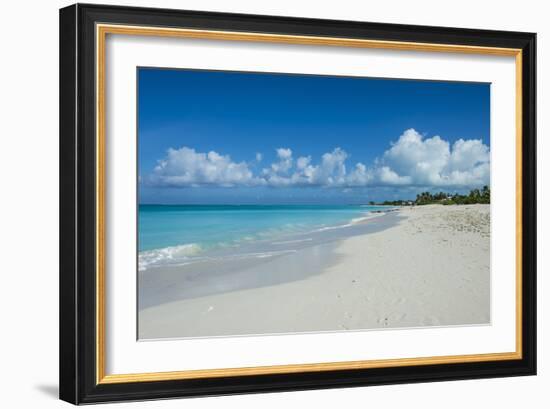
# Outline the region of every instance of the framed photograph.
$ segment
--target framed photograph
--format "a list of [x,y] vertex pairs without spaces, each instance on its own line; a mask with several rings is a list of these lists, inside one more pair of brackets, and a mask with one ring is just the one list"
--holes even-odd
[[263,392],[526,375],[536,374],[536,327],[535,34],[526,33],[92,5],[74,5],[60,10],[60,398],[72,404],[240,393]]

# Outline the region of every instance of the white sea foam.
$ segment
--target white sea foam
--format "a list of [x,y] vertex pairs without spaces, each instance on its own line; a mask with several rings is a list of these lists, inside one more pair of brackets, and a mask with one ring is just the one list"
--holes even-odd
[[146,270],[148,266],[153,265],[178,262],[183,262],[191,256],[196,255],[202,251],[200,245],[194,243],[167,247],[164,248],[139,252],[138,265],[140,271]]
[[242,255],[245,257],[249,257],[251,256],[257,258],[265,258],[288,254],[296,253],[298,251],[296,250],[287,250],[283,251],[267,252],[257,253],[253,253]]
[[314,240],[311,238],[304,238],[306,239],[301,239],[282,241],[273,242],[270,244],[274,245],[277,245],[292,244],[310,241]]
[[260,252],[232,253],[222,255],[196,256],[204,250],[198,244],[185,244],[187,245],[173,246],[154,250],[139,252],[139,271],[144,271],[153,266],[161,266],[165,265],[176,266],[182,266],[200,262],[222,262],[225,260],[236,260],[252,258],[268,258],[281,255],[295,253],[297,250],[285,250]]
[[313,231],[318,232],[320,232],[329,230],[333,230],[340,229],[353,226],[354,225],[358,224],[370,219],[384,215],[386,213],[380,212],[375,212],[377,213],[371,212],[373,213],[369,212],[360,217],[352,219],[349,223],[339,225],[322,227]]
[[351,221],[351,225],[358,224],[370,219],[381,216],[385,214],[384,212],[379,212],[375,213],[368,213],[365,215],[361,217],[352,219]]
[[297,252],[297,250],[289,249],[290,250],[270,251],[255,252],[237,253],[220,257],[211,258],[211,260],[234,260],[252,258],[266,258],[283,255],[287,254],[291,254]]
[[319,232],[331,230],[341,229],[347,227],[349,227],[353,225],[352,223],[349,223],[340,225],[332,226],[328,226],[324,227],[314,230],[314,232]]
[[[172,246],[159,249],[143,251],[139,253],[138,262],[139,271],[144,271],[153,266],[180,266],[204,262],[219,262],[225,260],[256,258],[268,258],[295,252],[294,245],[307,242],[312,242],[317,239],[311,237],[295,236],[280,237],[281,229],[271,229],[255,235],[247,235],[231,242],[218,243],[205,249],[195,243]],[[346,223],[338,225],[321,225],[309,233],[318,233],[348,228],[375,217],[382,216],[385,212],[365,212],[358,217],[350,220]],[[286,224],[284,231],[288,234],[289,225],[299,230],[299,225]],[[280,250],[272,251],[274,247],[270,249],[264,246],[281,246]],[[276,241],[269,240],[269,236],[280,239]],[[235,251],[229,250],[235,247]]]

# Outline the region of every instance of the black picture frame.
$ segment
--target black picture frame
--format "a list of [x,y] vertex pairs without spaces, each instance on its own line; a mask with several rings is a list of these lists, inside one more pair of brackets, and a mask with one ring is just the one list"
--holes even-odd
[[[117,401],[300,390],[527,375],[536,375],[536,53],[536,34],[528,33],[311,19],[142,8],[76,4],[60,10],[60,339],[60,399],[76,404]],[[165,27],[181,27],[201,29],[327,37],[510,48],[522,50],[522,245],[522,359],[494,361],[275,374],[103,384],[97,382],[96,321],[96,183],[96,76],[94,63],[96,56],[96,23],[105,23]]]

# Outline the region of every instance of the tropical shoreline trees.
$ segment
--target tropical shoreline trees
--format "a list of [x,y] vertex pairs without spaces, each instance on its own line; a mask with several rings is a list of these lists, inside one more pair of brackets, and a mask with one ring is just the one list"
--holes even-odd
[[456,193],[455,194],[443,192],[431,193],[427,191],[417,194],[415,201],[409,200],[405,200],[385,201],[379,204],[397,206],[416,205],[425,205],[432,204],[453,205],[478,204],[490,204],[490,188],[484,185],[482,189],[473,189],[467,194],[463,195]]

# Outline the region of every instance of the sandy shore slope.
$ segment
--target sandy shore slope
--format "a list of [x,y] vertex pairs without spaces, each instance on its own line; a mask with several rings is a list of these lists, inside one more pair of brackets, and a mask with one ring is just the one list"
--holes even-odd
[[[310,249],[302,255],[302,263],[311,257],[319,257],[319,253],[333,252],[321,273],[281,283],[175,301],[149,307],[139,311],[139,338],[152,338],[257,334],[292,332],[328,331],[444,325],[485,324],[490,322],[490,220],[489,205],[446,206],[432,205],[400,209],[398,224],[385,230],[346,239],[334,245]],[[285,262],[283,257],[273,263]]]

